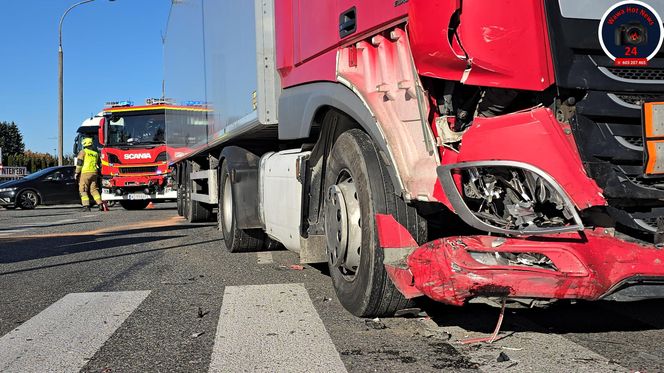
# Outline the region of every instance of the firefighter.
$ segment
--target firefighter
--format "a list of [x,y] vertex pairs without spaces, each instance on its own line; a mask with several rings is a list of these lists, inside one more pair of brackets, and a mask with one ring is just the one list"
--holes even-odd
[[76,161],[76,177],[79,182],[79,190],[83,207],[82,211],[90,211],[90,203],[89,194],[92,196],[101,211],[106,211],[105,203],[101,199],[97,183],[99,165],[99,153],[93,149],[93,142],[92,138],[83,138],[82,143],[84,149],[79,152]]

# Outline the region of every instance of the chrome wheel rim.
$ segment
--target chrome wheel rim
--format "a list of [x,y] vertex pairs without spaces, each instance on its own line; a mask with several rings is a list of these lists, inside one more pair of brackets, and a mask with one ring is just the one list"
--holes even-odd
[[362,235],[360,206],[354,181],[348,172],[343,172],[338,183],[329,187],[326,196],[325,224],[327,241],[328,260],[331,267],[337,269],[347,281],[352,281],[357,276],[360,266]]
[[22,207],[31,208],[36,206],[38,200],[37,196],[34,192],[28,191],[21,194],[20,203]]
[[232,215],[233,211],[232,206],[233,206],[232,195],[232,190],[230,180],[227,176],[224,183],[222,208],[223,210],[223,215],[224,231],[230,231],[232,223]]

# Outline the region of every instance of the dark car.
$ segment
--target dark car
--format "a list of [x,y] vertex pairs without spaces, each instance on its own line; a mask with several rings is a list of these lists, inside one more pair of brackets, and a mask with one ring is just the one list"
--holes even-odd
[[11,208],[33,209],[38,205],[73,204],[80,203],[80,199],[74,173],[75,166],[55,166],[38,171],[19,180],[10,181],[2,184],[0,187],[0,206]]

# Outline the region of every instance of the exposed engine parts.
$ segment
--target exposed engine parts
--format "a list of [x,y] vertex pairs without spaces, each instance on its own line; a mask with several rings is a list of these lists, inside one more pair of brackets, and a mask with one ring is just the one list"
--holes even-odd
[[512,266],[518,266],[533,267],[556,271],[557,269],[552,260],[544,254],[532,252],[533,253],[522,253],[518,252],[514,253],[508,252],[471,252],[469,253],[473,259],[483,264],[489,265]]
[[573,222],[572,212],[568,209],[562,196],[554,190],[550,184],[537,174],[521,169],[506,167],[472,167],[462,171],[463,196],[467,205],[479,219],[491,225],[510,230],[522,230],[531,227],[546,228],[564,226]]
[[460,142],[463,134],[472,124],[475,117],[493,117],[508,113],[519,94],[518,90],[487,87],[472,87],[460,85],[450,82],[446,82],[443,88],[442,97],[438,97],[438,111],[441,116],[437,118],[436,124],[442,144],[452,144]]

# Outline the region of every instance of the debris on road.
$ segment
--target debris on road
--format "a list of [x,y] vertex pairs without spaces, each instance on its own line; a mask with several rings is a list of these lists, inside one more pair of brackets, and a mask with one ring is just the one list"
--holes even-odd
[[184,282],[166,281],[162,281],[161,284],[164,285],[188,285],[193,283],[193,281],[191,282]]
[[375,319],[365,320],[365,325],[371,328],[378,330],[386,329],[388,327],[378,318],[373,318]]
[[206,333],[204,332],[199,332],[191,334],[191,338],[197,338]]
[[503,362],[510,361],[510,359],[508,355],[504,352],[500,352],[496,360],[498,362]]
[[203,311],[202,307],[198,307],[198,311],[197,314],[198,318],[202,318],[210,312],[211,311]]
[[300,265],[299,265],[294,264],[289,266],[289,269],[294,270],[304,270],[304,267]]
[[323,302],[330,302],[332,299],[333,298],[325,297],[323,298]]
[[493,333],[489,337],[484,337],[468,339],[458,342],[464,344],[468,344],[479,343],[483,342],[492,343],[496,341],[504,338],[514,333],[499,336],[500,329],[504,318],[506,303],[507,298],[503,298],[502,303],[501,309],[497,323]]

